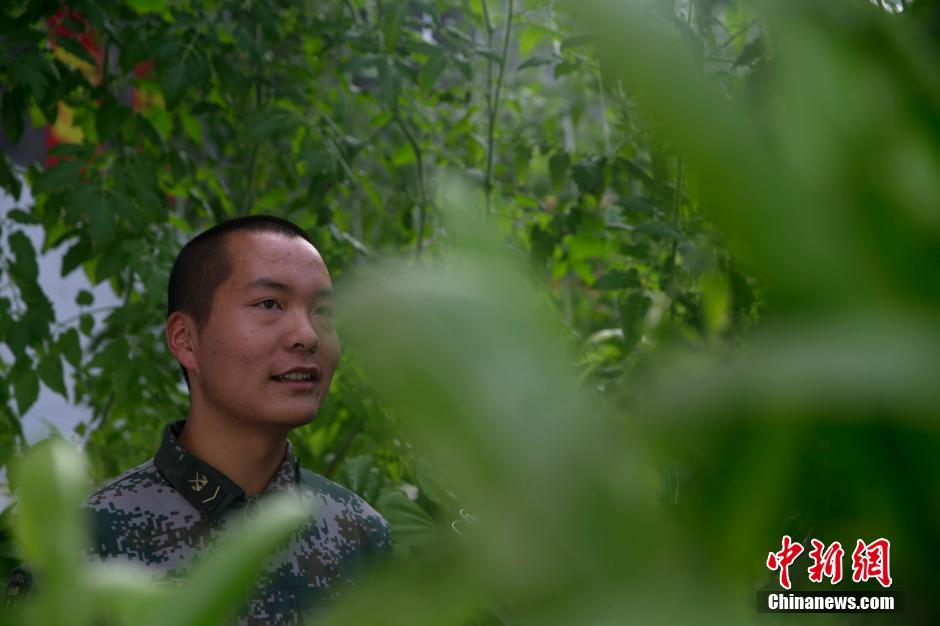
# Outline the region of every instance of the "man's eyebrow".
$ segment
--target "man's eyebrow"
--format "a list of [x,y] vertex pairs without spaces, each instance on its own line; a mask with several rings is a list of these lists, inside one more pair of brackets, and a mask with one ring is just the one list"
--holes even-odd
[[[265,277],[261,277],[248,284],[247,289],[262,288],[266,288],[289,293],[294,290],[288,285],[275,279]],[[314,295],[318,298],[324,299],[329,298],[334,298],[334,291],[330,288],[324,288],[317,291]]]
[[266,288],[280,291],[289,292],[293,290],[286,284],[271,278],[263,277],[253,281],[247,285],[247,289],[262,288]]

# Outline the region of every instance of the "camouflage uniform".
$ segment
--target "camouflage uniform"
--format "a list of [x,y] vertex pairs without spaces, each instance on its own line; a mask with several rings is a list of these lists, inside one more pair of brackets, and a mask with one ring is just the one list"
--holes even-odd
[[350,491],[299,466],[288,443],[287,455],[272,480],[262,493],[248,498],[231,480],[184,449],[178,440],[184,422],[169,424],[156,457],[105,484],[84,502],[94,516],[94,550],[102,560],[124,560],[143,564],[166,581],[180,581],[204,547],[212,543],[224,529],[243,522],[249,511],[262,504],[265,497],[282,490],[297,489],[316,515],[267,566],[245,611],[238,616],[238,624],[265,625],[299,623],[301,614],[336,596],[359,562],[380,560],[388,556],[391,547],[388,523],[362,499]]

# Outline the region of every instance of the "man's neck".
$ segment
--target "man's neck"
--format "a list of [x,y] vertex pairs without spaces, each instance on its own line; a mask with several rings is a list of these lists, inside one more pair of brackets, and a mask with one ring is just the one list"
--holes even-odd
[[200,415],[193,415],[191,411],[179,439],[180,443],[192,454],[221,472],[241,488],[247,496],[253,496],[263,491],[277,471],[284,458],[287,438],[286,432],[266,431],[248,428],[226,421]]

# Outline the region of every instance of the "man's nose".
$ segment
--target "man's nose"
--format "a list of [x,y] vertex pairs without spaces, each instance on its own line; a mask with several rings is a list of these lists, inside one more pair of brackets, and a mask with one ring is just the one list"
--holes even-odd
[[297,316],[292,335],[292,349],[307,350],[315,354],[318,351],[320,343],[319,337],[313,323],[312,316],[304,312],[300,312]]

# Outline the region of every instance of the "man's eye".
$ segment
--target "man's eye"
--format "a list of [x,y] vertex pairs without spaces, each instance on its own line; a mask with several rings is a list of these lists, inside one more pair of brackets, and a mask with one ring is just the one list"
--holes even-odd
[[281,307],[276,300],[270,299],[266,299],[256,304],[256,306],[260,306],[265,309],[269,310],[273,310]]
[[329,318],[333,318],[333,311],[331,307],[327,307],[323,306],[325,307],[320,307],[316,309],[315,313],[318,315]]

